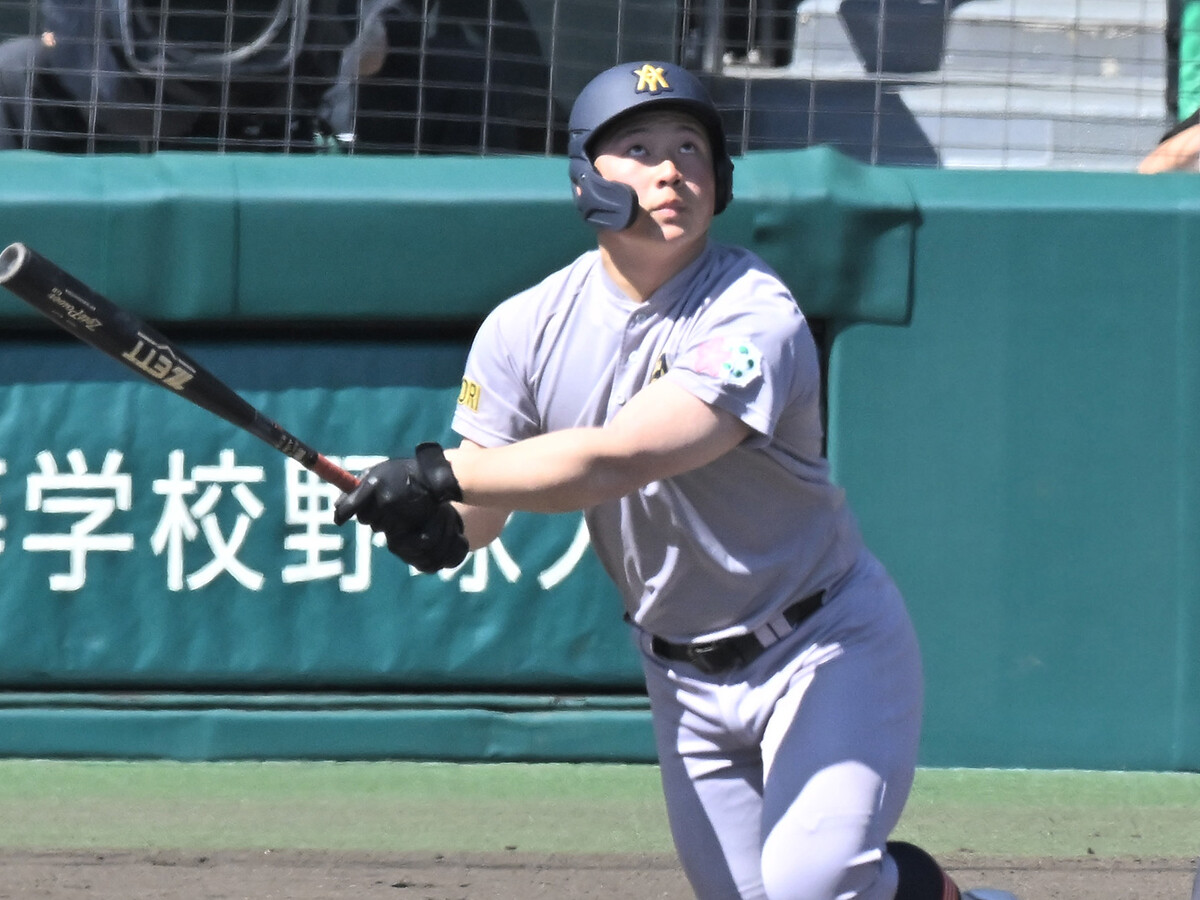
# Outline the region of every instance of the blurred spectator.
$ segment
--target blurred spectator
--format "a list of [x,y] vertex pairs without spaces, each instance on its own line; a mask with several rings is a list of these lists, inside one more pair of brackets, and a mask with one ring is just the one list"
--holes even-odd
[[1166,33],[1167,83],[1166,107],[1172,118],[1182,117],[1160,140],[1158,146],[1139,163],[1137,171],[1144,174],[1178,171],[1200,171],[1200,0],[1168,0]]
[[37,7],[40,36],[13,39],[0,46],[0,149],[20,148],[72,152],[251,145],[255,147],[313,146],[316,103],[337,75],[341,49],[353,36],[357,17],[337,13],[339,0],[239,0],[235,6],[223,0],[40,0]]
[[520,0],[196,0],[38,0],[39,36],[16,38],[0,44],[0,148],[82,153],[182,149],[390,152],[565,152],[565,128],[551,95],[549,72],[536,35]]
[[1200,108],[1200,0],[1171,0],[1168,11],[1167,44],[1168,66],[1174,70],[1169,73],[1168,81],[1174,81],[1173,95],[1168,102],[1173,117],[1183,120]]
[[318,112],[341,144],[358,152],[485,152],[566,153],[565,120],[551,96],[549,68],[534,29],[520,0],[441,0],[424,6],[400,0],[368,0],[363,4],[358,35],[342,54],[341,71],[335,85],[324,95]]
[[0,43],[0,150],[25,148],[39,150],[58,150],[66,152],[75,149],[73,138],[61,138],[73,128],[74,115],[63,108],[62,98],[46,93],[35,101],[34,94],[35,75],[54,43],[53,35],[45,33],[39,37],[19,37]]
[[1173,171],[1200,171],[1200,110],[1188,116],[1165,134],[1156,148],[1147,155],[1138,166],[1137,171],[1144,174],[1150,174]]
[[787,66],[791,61],[797,3],[780,0],[767,3],[748,0],[728,0],[725,4],[724,31],[726,53],[730,61],[775,67]]

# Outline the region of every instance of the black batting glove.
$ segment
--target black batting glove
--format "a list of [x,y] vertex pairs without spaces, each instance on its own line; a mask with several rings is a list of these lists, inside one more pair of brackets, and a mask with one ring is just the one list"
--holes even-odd
[[449,502],[462,499],[461,490],[441,447],[435,443],[423,443],[416,448],[414,457],[390,459],[376,465],[365,473],[358,487],[340,497],[334,507],[334,522],[339,526],[353,518],[385,535],[389,551],[422,572],[429,573],[460,565],[468,551],[461,517]]
[[334,505],[334,523],[340,526],[354,517],[377,532],[400,535],[421,532],[440,505],[452,500],[462,500],[462,494],[441,446],[435,443],[424,443],[417,446],[414,457],[389,459],[371,468],[363,475],[360,485],[352,491],[341,495]]
[[421,530],[416,532],[387,532],[387,545],[390,552],[420,571],[427,574],[460,565],[466,557],[469,547],[463,531],[463,522],[457,510],[447,502],[437,508]]

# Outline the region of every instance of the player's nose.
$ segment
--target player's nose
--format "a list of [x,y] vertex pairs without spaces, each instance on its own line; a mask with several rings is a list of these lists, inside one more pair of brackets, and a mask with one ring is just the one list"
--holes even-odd
[[656,184],[662,186],[677,184],[682,181],[682,174],[680,168],[672,157],[666,156],[660,160],[656,166],[654,172]]

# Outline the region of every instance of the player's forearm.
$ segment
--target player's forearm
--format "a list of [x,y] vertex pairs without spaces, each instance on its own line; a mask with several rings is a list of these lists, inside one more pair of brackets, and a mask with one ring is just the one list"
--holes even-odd
[[464,534],[471,550],[477,550],[488,545],[500,535],[510,515],[510,511],[499,508],[477,506],[455,503],[464,524]]
[[580,510],[624,496],[653,479],[637,454],[629,454],[610,428],[579,428],[559,431],[498,448],[462,448],[447,451],[446,455],[462,490],[465,503],[475,506],[548,513]]
[[1152,174],[1185,170],[1194,171],[1200,151],[1200,126],[1192,126],[1161,143],[1156,149],[1146,156],[1138,166],[1138,172],[1145,174]]

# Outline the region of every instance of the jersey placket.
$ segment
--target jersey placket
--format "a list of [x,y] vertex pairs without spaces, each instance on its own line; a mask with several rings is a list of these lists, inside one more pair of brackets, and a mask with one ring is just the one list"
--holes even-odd
[[646,340],[652,328],[651,315],[645,308],[638,308],[628,315],[614,373],[614,383],[608,407],[608,420],[612,418],[645,383],[647,364],[647,355],[650,350]]

